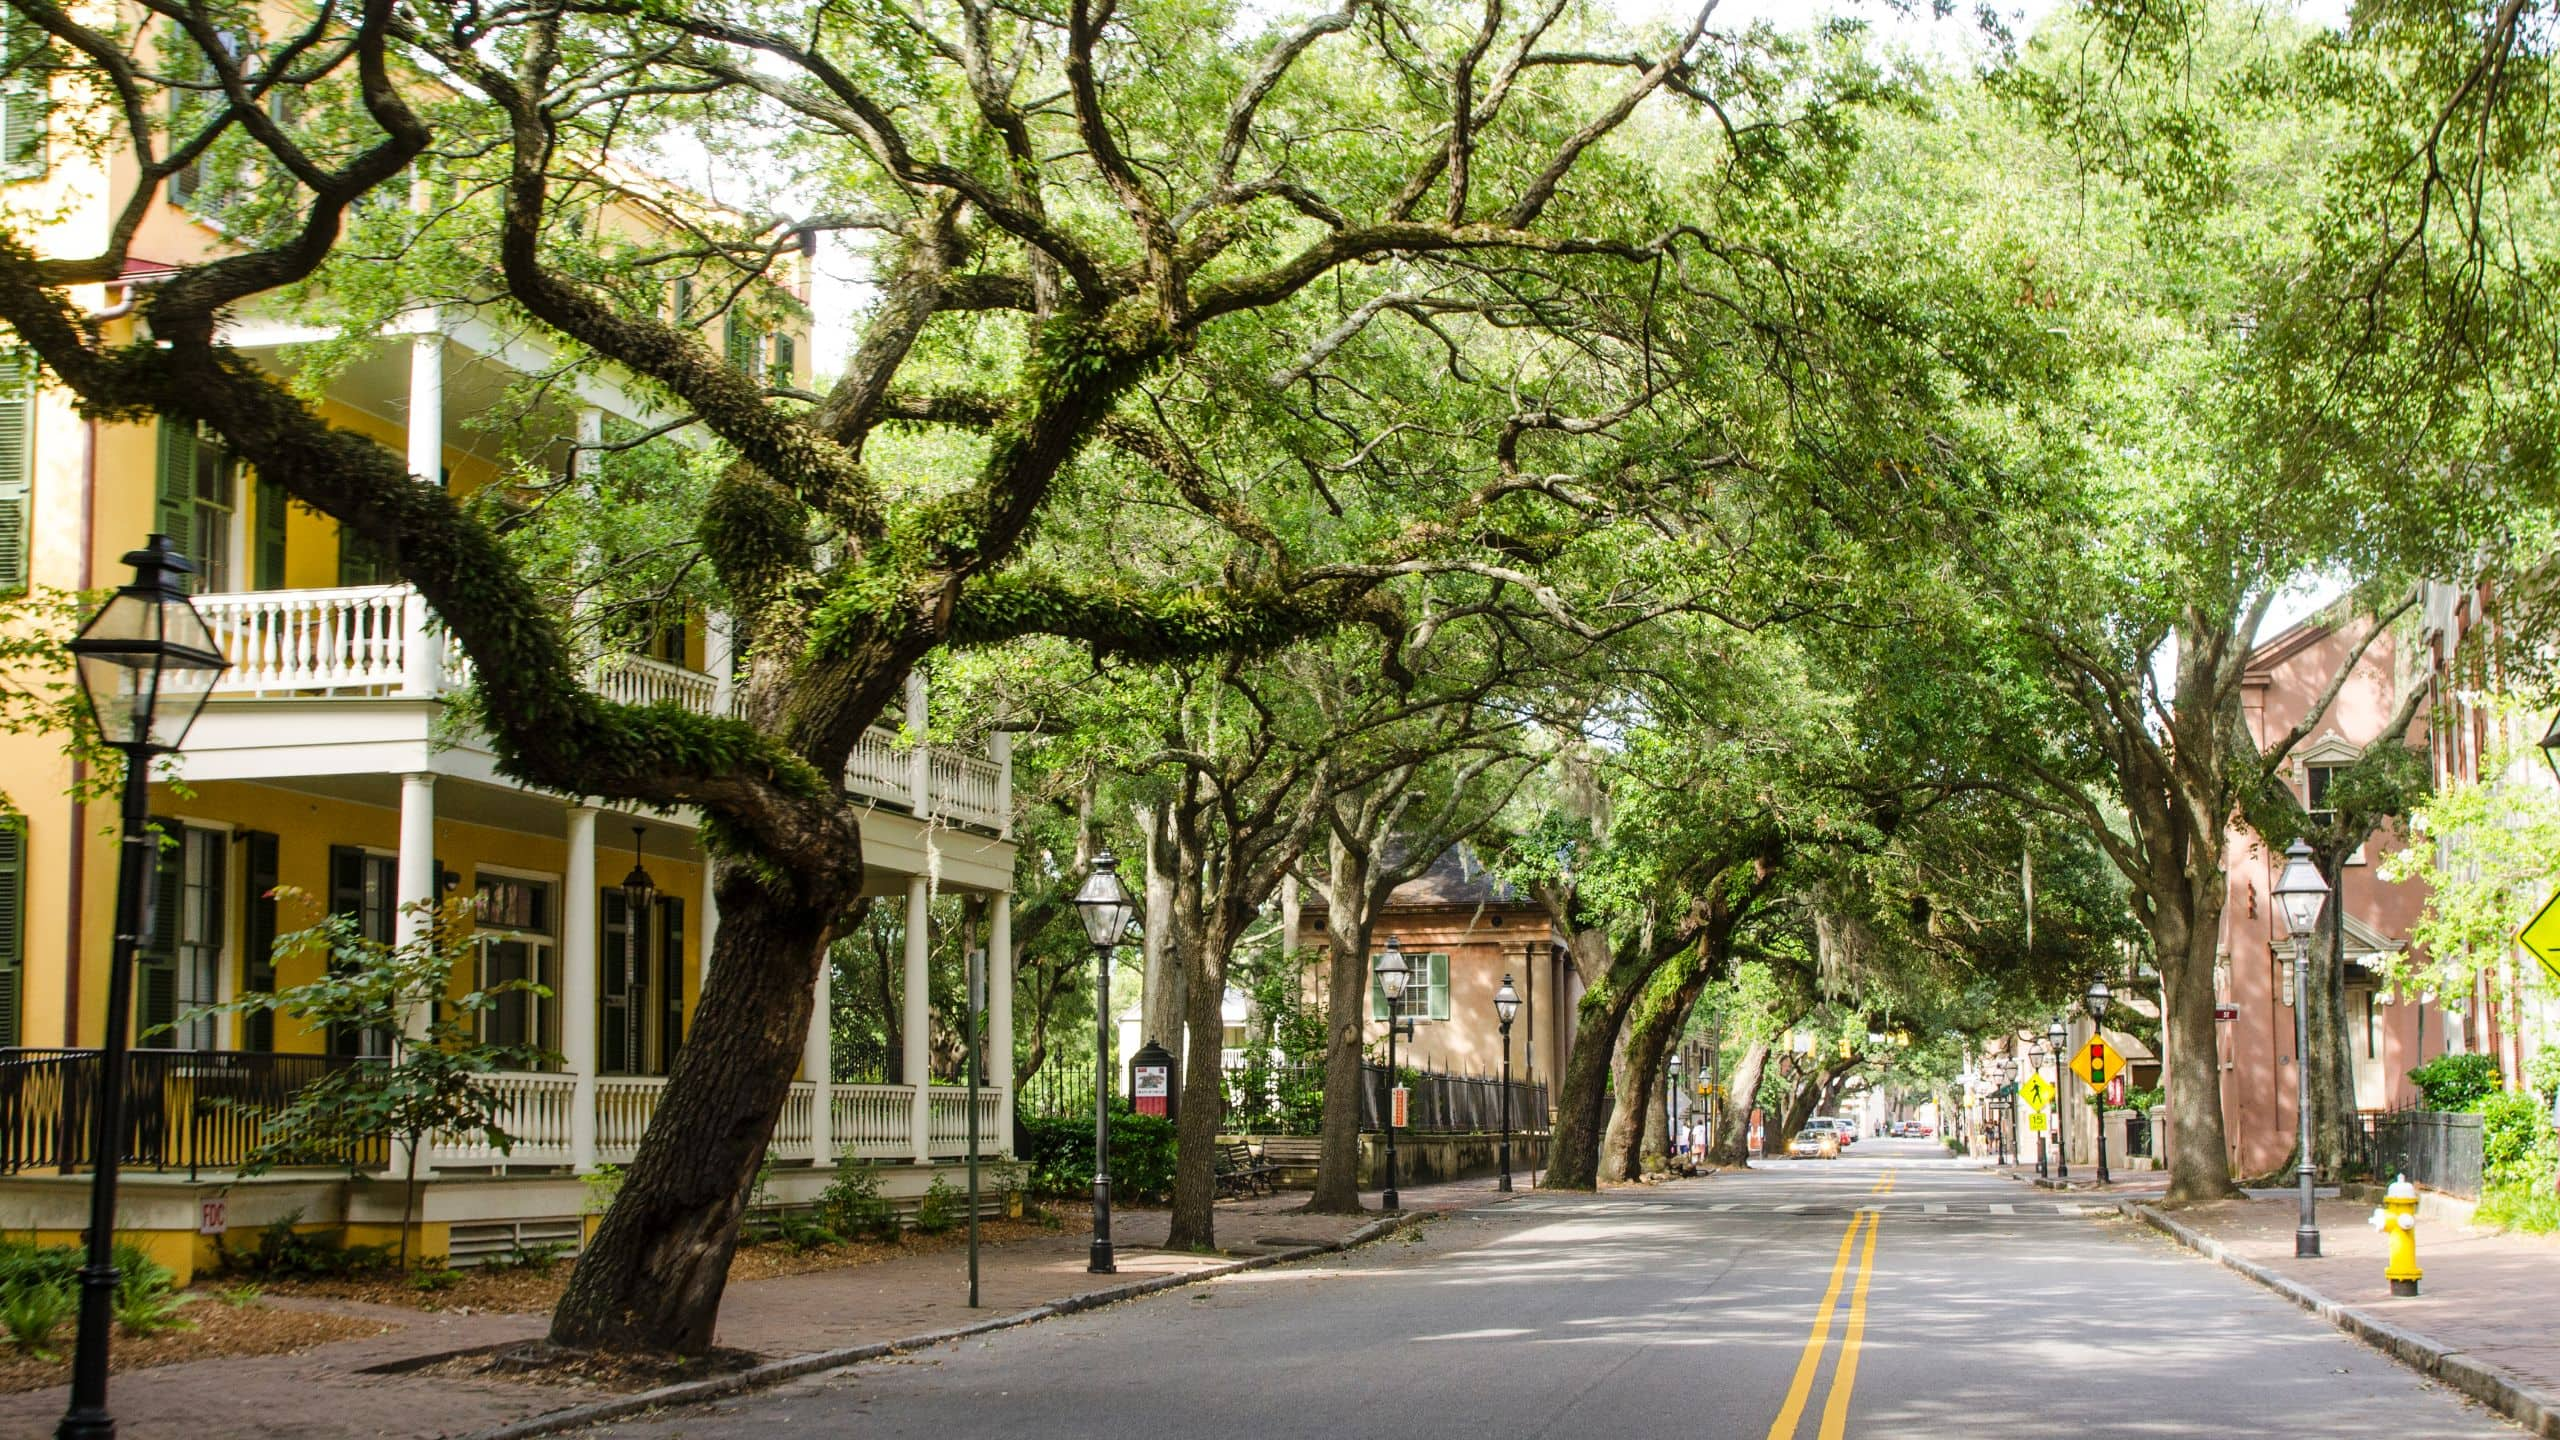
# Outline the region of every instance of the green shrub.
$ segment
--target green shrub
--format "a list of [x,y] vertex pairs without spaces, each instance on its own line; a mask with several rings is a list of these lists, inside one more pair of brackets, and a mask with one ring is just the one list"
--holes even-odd
[[171,1289],[164,1279],[158,1286],[136,1286],[129,1281],[118,1285],[114,1306],[114,1314],[119,1329],[128,1336],[140,1337],[175,1329],[194,1329],[194,1323],[178,1313],[197,1297]]
[[570,1247],[566,1243],[554,1242],[529,1245],[517,1244],[504,1254],[489,1261],[492,1268],[547,1273],[564,1257]]
[[233,1249],[226,1238],[218,1240],[222,1269],[227,1273],[277,1278],[333,1278],[391,1268],[395,1263],[395,1248],[392,1244],[348,1246],[338,1234],[324,1231],[307,1234],[295,1231],[299,1211],[259,1229],[253,1249]]
[[2549,1123],[2541,1104],[2531,1094],[2500,1091],[2483,1098],[2476,1107],[2482,1118],[2483,1181],[2485,1190],[2514,1185],[2548,1189],[2555,1162],[2560,1156],[2553,1147]]
[[[1111,1170],[1115,1200],[1139,1202],[1169,1198],[1173,1182],[1176,1139],[1174,1122],[1164,1117],[1141,1115],[1116,1102],[1111,1120]],[[1090,1119],[1043,1118],[1022,1121],[1028,1144],[1022,1160],[1028,1167],[1032,1192],[1057,1197],[1090,1196],[1092,1185],[1092,1129]]]
[[24,1289],[56,1285],[71,1287],[76,1293],[78,1272],[86,1259],[79,1247],[67,1245],[40,1245],[16,1241],[0,1241],[0,1299]]
[[2474,1214],[2475,1223],[2531,1233],[2547,1233],[2560,1229],[2560,1194],[2555,1194],[2547,1184],[2511,1184],[2500,1186],[2488,1186]]
[[440,1264],[423,1265],[409,1276],[409,1283],[413,1289],[423,1292],[436,1293],[449,1290],[460,1284],[464,1277],[461,1271]]
[[920,1234],[937,1235],[948,1231],[963,1219],[962,1208],[965,1202],[959,1191],[942,1176],[937,1175],[920,1201],[915,1216],[915,1225]]
[[0,1327],[5,1329],[9,1339],[19,1350],[47,1362],[60,1358],[50,1347],[51,1336],[76,1309],[77,1293],[75,1286],[69,1282],[46,1281],[24,1283],[0,1293]]
[[817,1199],[816,1212],[819,1221],[845,1236],[896,1241],[902,1229],[894,1205],[880,1195],[877,1170],[868,1163],[841,1163],[836,1176]]
[[582,1178],[583,1191],[582,1214],[600,1215],[606,1212],[617,1198],[626,1174],[621,1166],[609,1163],[600,1163],[587,1175]]
[[2481,1053],[2448,1054],[2407,1071],[2409,1079],[2420,1089],[2422,1108],[2435,1111],[2466,1111],[2476,1109],[2479,1102],[2500,1089],[2500,1079],[2496,1057]]

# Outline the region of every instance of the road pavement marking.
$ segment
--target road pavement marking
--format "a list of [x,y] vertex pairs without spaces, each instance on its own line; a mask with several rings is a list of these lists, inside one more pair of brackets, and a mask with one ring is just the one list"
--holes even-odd
[[1856,1381],[1857,1365],[1866,1321],[1867,1299],[1881,1217],[1869,1221],[1845,1330],[1842,1349],[1825,1408],[1818,1440],[1844,1440],[1848,1412]]
[[1738,1208],[1739,1202],[1722,1202],[1708,1207],[1711,1212],[1727,1212]]
[[2015,1215],[2016,1211],[2013,1205],[2006,1203],[1994,1203],[1989,1207],[1991,1212],[1996,1215]]
[[1947,1204],[1940,1203],[1932,1203],[1925,1206],[1925,1213],[1933,1215],[1943,1215],[1949,1213]]
[[1827,1344],[1831,1326],[1860,1226],[1875,1223],[1863,1214],[1853,1217],[1842,1238],[1832,1271],[1806,1346],[1795,1371],[1783,1405],[1768,1433],[1768,1440],[1793,1440]]
[[1793,1213],[1807,1209],[1808,1205],[1803,1202],[1794,1202],[1779,1205],[1774,1207],[1775,1213]]

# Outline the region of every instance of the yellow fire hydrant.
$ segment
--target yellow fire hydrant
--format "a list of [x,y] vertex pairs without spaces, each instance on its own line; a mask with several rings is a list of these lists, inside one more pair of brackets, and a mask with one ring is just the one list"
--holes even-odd
[[2391,1294],[2396,1297],[2418,1296],[2422,1272],[2417,1262],[2416,1219],[2418,1196],[2416,1189],[2404,1176],[2399,1176],[2386,1191],[2382,1208],[2374,1211],[2371,1223],[2385,1234],[2390,1245],[2386,1274]]

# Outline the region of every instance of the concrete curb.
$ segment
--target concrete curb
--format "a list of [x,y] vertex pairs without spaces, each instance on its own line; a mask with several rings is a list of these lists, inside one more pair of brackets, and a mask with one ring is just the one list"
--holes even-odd
[[2249,1278],[2398,1361],[2502,1413],[2535,1435],[2560,1438],[2560,1399],[2534,1388],[2509,1372],[2378,1317],[2365,1309],[2335,1301],[2287,1276],[2237,1255],[2229,1247],[2140,1202],[2125,1200],[2117,1207],[2190,1249]]
[[768,1387],[803,1376],[1021,1326],[1204,1281],[1352,1249],[1450,1211],[1405,1212],[1364,1224],[1338,1240],[1260,1255],[1187,1274],[1160,1276],[1069,1296],[1006,1315],[893,1340],[787,1357],[743,1370],[554,1411],[464,1436],[460,1440],[527,1440],[582,1426],[628,1418],[655,1409],[709,1401]]

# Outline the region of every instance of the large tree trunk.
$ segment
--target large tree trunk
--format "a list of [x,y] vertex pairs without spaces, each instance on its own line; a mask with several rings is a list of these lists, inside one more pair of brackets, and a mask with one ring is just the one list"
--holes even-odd
[[615,1203],[579,1260],[553,1315],[549,1338],[564,1346],[700,1354],[709,1350],[747,1193],[760,1164],[807,1040],[818,966],[825,963],[830,926],[852,897],[803,898],[765,882],[755,866],[719,859],[713,869],[722,922],[692,1028]]
[[1650,1101],[1650,1077],[1640,1073],[1634,1056],[1632,1027],[1622,1025],[1611,1059],[1611,1106],[1601,1145],[1600,1179],[1612,1181],[1630,1181],[1642,1178],[1641,1151],[1644,1115]]
[[1769,1040],[1753,1041],[1726,1078],[1722,1114],[1708,1154],[1711,1162],[1719,1165],[1746,1166],[1749,1158],[1749,1128],[1751,1115],[1771,1051]]
[[1577,1011],[1574,1045],[1553,1098],[1554,1115],[1549,1164],[1539,1188],[1584,1191],[1597,1190],[1600,1135],[1614,1040],[1628,1002],[1624,994],[1613,994],[1605,985],[1584,993]]
[[2325,1179],[2339,1179],[2358,1149],[2360,1137],[2355,1092],[2355,1065],[2347,1016],[2346,968],[2335,928],[2340,915],[2340,865],[2326,866],[2333,894],[2314,930],[2309,960],[2300,979],[2309,1008],[2305,1017],[2310,1045],[2304,1073],[2311,1105],[2315,1161]]
[[1185,965],[1171,943],[1175,868],[1180,862],[1166,806],[1149,804],[1136,807],[1145,860],[1143,888],[1145,908],[1143,920],[1140,1043],[1158,1043],[1169,1049],[1178,1048],[1187,1017]]
[[1369,878],[1361,857],[1337,840],[1329,846],[1328,899],[1325,924],[1328,951],[1327,1040],[1319,1161],[1314,1191],[1306,1208],[1315,1213],[1352,1214],[1363,1210],[1358,1177],[1360,1150],[1362,1086],[1369,988],[1368,954],[1372,927],[1368,908]]
[[1177,1160],[1168,1249],[1214,1250],[1215,1167],[1211,1161],[1223,1115],[1222,1056],[1224,1033],[1222,1006],[1226,937],[1225,927],[1212,925],[1188,970],[1188,1040],[1184,1065],[1185,1081],[1177,1130]]
[[2169,904],[2154,903],[2146,920],[2163,973],[2163,993],[2170,1013],[2166,1027],[2167,1105],[2171,1118],[2168,1203],[2179,1206],[2235,1197],[2221,1098],[2213,973],[2219,930],[2219,905],[2196,903],[2196,896],[2182,887],[2169,892]]
[[1654,973],[1629,1013],[1615,1076],[1617,1100],[1604,1149],[1603,1175],[1612,1179],[1639,1180],[1656,1157],[1666,1165],[1669,1150],[1668,1115],[1664,1100],[1665,1063],[1673,1041],[1685,1028],[1689,1014],[1709,980],[1723,969],[1706,954],[1731,928],[1720,918],[1700,943]]

